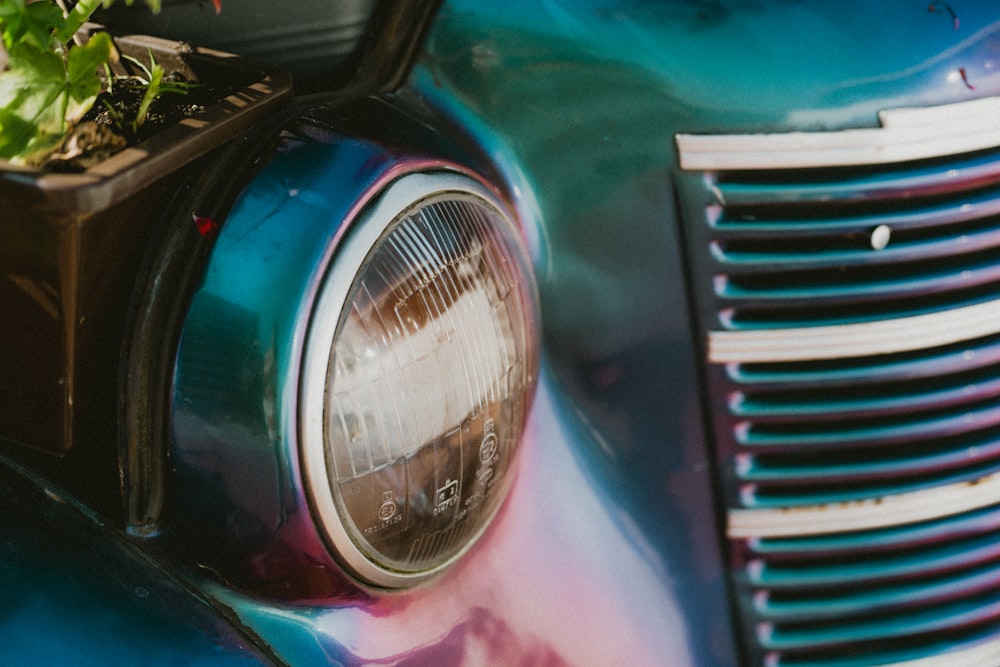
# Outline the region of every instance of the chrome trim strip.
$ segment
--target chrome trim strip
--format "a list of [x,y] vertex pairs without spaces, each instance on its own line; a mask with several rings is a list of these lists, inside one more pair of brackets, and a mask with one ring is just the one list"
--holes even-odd
[[869,356],[919,350],[957,343],[1000,333],[1000,299],[990,302],[922,315],[851,324],[795,328],[713,331],[708,332],[708,360],[712,363],[748,363],[793,362]]
[[727,537],[733,539],[802,537],[891,527],[938,519],[988,507],[1000,503],[1000,472],[974,480],[944,485],[924,490],[848,502],[792,507],[749,509],[733,509],[728,512]]
[[681,168],[687,170],[752,170],[870,165],[883,164],[966,153],[1000,146],[1000,97],[991,97],[936,107],[895,109],[879,112],[880,127],[826,132],[806,132],[712,135],[680,134],[676,136]]
[[944,654],[885,664],[881,667],[987,667],[994,664],[1000,652],[1000,639],[992,639],[972,647],[955,651],[948,651]]
[[[401,217],[408,214],[425,199],[438,194],[458,194],[469,195],[494,208],[510,226],[516,225],[500,201],[477,179],[463,172],[443,170],[405,173],[391,183],[369,204],[369,208],[350,220],[351,230],[337,245],[335,262],[331,254],[325,277],[314,300],[303,352],[299,396],[300,462],[309,502],[320,527],[342,564],[364,582],[388,589],[404,588],[426,581],[446,569],[463,556],[485,532],[492,520],[492,515],[473,533],[467,533],[464,547],[447,561],[424,570],[404,571],[391,568],[370,555],[355,538],[351,528],[342,517],[343,497],[334,479],[326,444],[326,422],[328,374],[342,311],[349,302],[352,286],[371,249],[376,246],[381,236]],[[509,487],[496,491],[506,493]]]

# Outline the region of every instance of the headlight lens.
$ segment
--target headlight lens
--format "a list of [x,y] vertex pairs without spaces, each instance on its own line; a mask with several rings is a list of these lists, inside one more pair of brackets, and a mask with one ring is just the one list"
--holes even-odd
[[415,583],[447,566],[469,547],[498,509],[512,480],[511,468],[529,409],[537,371],[537,313],[531,267],[515,226],[487,191],[471,179],[451,174],[414,174],[398,180],[349,231],[320,290],[308,338],[303,375],[303,463],[311,498],[327,537],[344,564],[367,583],[394,587]]

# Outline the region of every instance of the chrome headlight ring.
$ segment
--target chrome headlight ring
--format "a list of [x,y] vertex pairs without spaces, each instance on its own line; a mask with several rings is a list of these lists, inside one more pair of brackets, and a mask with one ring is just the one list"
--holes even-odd
[[300,402],[300,454],[306,492],[320,528],[341,564],[366,583],[392,588],[412,585],[442,571],[470,548],[498,510],[512,480],[515,455],[531,402],[538,364],[537,303],[528,257],[514,223],[489,190],[465,175],[443,172],[409,174],[392,183],[349,229],[328,268],[314,306],[303,355]]

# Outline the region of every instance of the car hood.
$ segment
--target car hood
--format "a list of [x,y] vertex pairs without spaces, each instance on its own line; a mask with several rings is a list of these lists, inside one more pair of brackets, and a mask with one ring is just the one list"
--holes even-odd
[[[622,81],[621,71],[632,72],[625,82],[641,80],[658,91],[660,102],[671,100],[662,120],[669,123],[672,111],[680,131],[756,131],[827,130],[876,125],[879,110],[957,102],[1000,90],[1000,6],[989,3],[966,3],[954,10],[948,3],[890,2],[739,2],[735,0],[696,0],[656,3],[597,0],[580,3],[549,1],[518,9],[530,0],[513,0],[500,7],[451,2],[444,10],[444,22],[464,34],[461,38],[474,52],[473,64],[481,75],[500,65],[508,77],[531,76],[535,67],[560,67],[550,57],[561,39],[565,66],[579,69],[583,62],[617,71],[608,81]],[[610,87],[605,91],[605,102],[623,107],[628,100]],[[601,89],[601,81],[590,78],[576,83],[589,93]],[[483,34],[478,26],[490,26],[490,34]]]

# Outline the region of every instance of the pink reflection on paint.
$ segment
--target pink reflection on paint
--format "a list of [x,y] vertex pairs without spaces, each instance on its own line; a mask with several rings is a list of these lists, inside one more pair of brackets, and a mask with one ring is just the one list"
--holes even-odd
[[561,667],[568,664],[547,644],[535,638],[523,638],[506,622],[488,610],[481,608],[474,608],[469,611],[467,618],[451,630],[441,641],[425,647],[413,650],[402,656],[393,656],[366,663],[372,665],[389,664],[399,667],[409,667],[451,665],[514,665],[534,667]]
[[[664,593],[662,566],[637,547],[638,532],[597,497],[590,495],[584,478],[557,433],[531,433],[523,449],[518,476],[510,500],[487,534],[468,556],[447,574],[413,591],[379,595],[370,603],[332,611],[312,620],[315,631],[337,640],[352,656],[347,664],[462,665],[557,665],[570,664],[691,665],[683,617]],[[535,422],[558,423],[556,417],[536,415]],[[543,398],[535,410],[551,410]],[[614,537],[597,541],[595,535]]]

